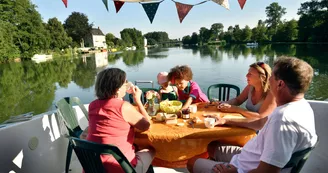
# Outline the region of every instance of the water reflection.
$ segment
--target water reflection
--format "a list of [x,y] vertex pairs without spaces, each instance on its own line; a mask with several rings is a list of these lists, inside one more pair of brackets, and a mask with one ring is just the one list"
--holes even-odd
[[[74,59],[60,58],[55,58],[51,61],[36,64],[31,61],[26,61],[19,63],[14,63],[0,64],[0,105],[2,105],[2,109],[0,113],[0,123],[12,116],[32,111],[36,114],[48,111],[51,108],[59,88],[68,89],[63,92],[79,89],[89,98],[94,98],[94,92],[91,88],[94,86],[97,72],[111,65],[124,69],[132,80],[145,79],[154,79],[159,70],[168,70],[172,67],[177,64],[187,63],[191,64],[196,75],[200,76],[197,81],[205,91],[208,85],[219,82],[231,82],[243,87],[244,83],[243,79],[245,74],[240,74],[238,67],[248,68],[249,63],[256,61],[264,61],[268,63],[272,66],[275,59],[281,55],[295,56],[308,62],[315,68],[315,76],[309,91],[305,97],[309,99],[324,100],[328,99],[328,90],[324,89],[328,86],[328,53],[324,46],[314,45],[297,45],[277,44],[275,45],[263,45],[253,48],[249,48],[244,45],[230,45],[223,47],[218,47],[212,46],[200,48],[195,47],[173,48],[154,48],[143,51],[129,51],[121,53],[109,54],[105,52],[82,56]],[[227,62],[232,65],[222,72],[217,68],[224,66]],[[235,81],[230,81],[226,78],[233,79]],[[72,84],[77,85],[71,89]],[[142,64],[145,68],[138,67]],[[67,95],[64,92],[60,95]],[[203,77],[201,76],[212,76],[210,77]]]

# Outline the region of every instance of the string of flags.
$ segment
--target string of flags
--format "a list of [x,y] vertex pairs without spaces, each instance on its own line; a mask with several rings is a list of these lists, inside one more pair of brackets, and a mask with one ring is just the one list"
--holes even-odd
[[[158,8],[160,3],[161,3],[165,0],[157,1],[159,0],[113,0],[116,11],[116,13],[118,13],[122,7],[125,3],[125,2],[129,2],[140,3],[144,9],[146,14],[150,21],[150,23],[152,23],[156,14]],[[186,4],[172,0],[175,3],[180,23],[181,23],[193,7],[211,1],[220,5],[228,10],[230,9],[229,2],[229,0],[205,0],[199,3],[195,4]],[[243,9],[247,0],[238,0],[241,9]],[[109,11],[108,6],[108,0],[102,0],[104,4],[107,11]],[[62,0],[62,1],[67,9],[68,4],[68,0]]]

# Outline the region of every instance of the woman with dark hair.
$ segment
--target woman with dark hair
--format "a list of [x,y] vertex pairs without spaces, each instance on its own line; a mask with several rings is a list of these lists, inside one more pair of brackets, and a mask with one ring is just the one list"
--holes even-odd
[[[111,144],[117,146],[134,167],[137,173],[145,173],[148,169],[154,157],[155,151],[152,149],[146,149],[136,152],[134,146],[133,147],[135,132],[135,128],[141,131],[145,131],[149,129],[150,125],[150,117],[144,108],[140,99],[142,92],[137,86],[129,86],[126,77],[126,73],[120,69],[116,68],[109,68],[100,72],[97,77],[95,88],[97,99],[90,103],[89,108],[89,123],[87,140],[102,144]],[[104,166],[107,172],[113,172],[117,173],[124,172],[118,162],[110,155],[102,155],[101,157]],[[127,90],[131,90],[135,102],[139,110],[139,111],[133,106],[130,103],[123,100]]]

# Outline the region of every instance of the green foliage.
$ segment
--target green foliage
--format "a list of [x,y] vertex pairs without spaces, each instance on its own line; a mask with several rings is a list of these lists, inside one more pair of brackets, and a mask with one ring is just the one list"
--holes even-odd
[[[10,0],[1,0],[0,7],[0,20],[14,25],[10,26],[12,34],[12,37],[7,44],[11,44],[11,46],[7,46],[11,49],[16,46],[20,52],[21,57],[25,58],[29,58],[35,54],[41,51],[45,51],[49,49],[50,39],[48,34],[43,25],[40,14],[36,11],[35,6],[28,0],[18,0],[14,1]],[[7,37],[5,41],[8,41]],[[0,24],[3,25],[8,25],[6,24]],[[4,55],[0,55],[1,57]]]
[[14,43],[14,34],[12,31],[14,28],[15,27],[11,24],[7,22],[0,20],[0,62],[2,62],[19,57],[20,53],[18,48]]
[[170,41],[167,33],[165,32],[150,32],[144,35],[144,36],[147,40],[148,41],[148,45],[152,45],[156,44],[160,43],[159,44],[163,43],[168,42]]
[[241,41],[246,42],[251,40],[252,32],[252,31],[248,25],[247,24],[243,30],[242,29]]
[[278,25],[281,24],[281,19],[284,14],[286,14],[286,8],[281,7],[277,2],[273,2],[275,3],[271,3],[268,7],[267,6],[265,11],[267,16],[267,20],[265,21],[268,25],[268,27],[273,29],[274,31],[274,35],[277,31]]
[[191,40],[191,38],[188,34],[186,37],[185,35],[182,39],[182,43],[185,45],[189,45]]
[[212,31],[208,29],[205,27],[201,27],[199,31],[199,38],[198,36],[199,40],[199,44],[201,45],[205,44],[209,42],[213,35]]
[[89,24],[89,22],[88,18],[85,14],[77,12],[72,12],[72,14],[66,19],[64,23],[64,27],[68,35],[69,36],[71,37],[75,44],[75,45],[79,45],[87,35],[88,34],[90,33],[92,28],[92,24]]
[[192,35],[190,39],[190,44],[192,45],[196,45],[199,41],[199,37],[197,33],[195,32],[193,33],[192,34]]
[[300,41],[312,41],[327,42],[328,40],[328,0],[313,0],[306,2],[302,3],[300,8],[299,9],[298,13],[300,17],[298,24],[299,29],[299,33],[298,37]]
[[211,37],[215,40],[216,40],[220,37],[219,36],[223,31],[224,27],[222,23],[215,23],[213,24],[212,24],[211,28],[211,32],[213,36]]
[[134,28],[126,28],[120,32],[122,40],[124,41],[125,45],[131,47],[131,46],[135,46],[139,49],[144,47],[144,39],[141,31],[138,30]]
[[57,18],[51,18],[50,20],[49,18],[47,25],[46,23],[46,28],[49,32],[50,38],[50,49],[54,50],[57,49],[63,49],[68,48],[68,47],[72,42],[72,38],[70,37],[68,37],[67,33],[66,33],[62,24]]
[[150,39],[147,39],[147,44],[150,45],[156,45],[157,43],[158,42],[154,39],[152,38],[148,38]]
[[112,33],[108,33],[108,35],[107,33],[105,37],[106,39],[106,43],[109,48],[115,47],[116,43],[115,45],[115,40],[117,39]]

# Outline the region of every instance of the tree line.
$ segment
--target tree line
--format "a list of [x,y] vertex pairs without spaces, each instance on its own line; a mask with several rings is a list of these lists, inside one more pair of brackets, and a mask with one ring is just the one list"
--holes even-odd
[[[89,22],[87,15],[79,12],[72,12],[62,24],[57,18],[50,18],[47,22],[43,22],[40,13],[36,10],[36,6],[29,0],[0,0],[0,62],[4,62],[12,60],[16,58],[30,58],[35,54],[40,54],[55,52],[59,52],[63,54],[67,52],[71,53],[71,48],[84,46],[84,39],[91,31],[93,24]],[[106,41],[109,46],[118,45],[118,47],[123,48],[130,46],[135,46],[139,48],[143,47],[144,42],[142,32],[132,28],[128,28],[121,31],[121,39],[116,38],[112,35],[106,35]]]
[[217,42],[236,43],[241,43],[253,41],[258,42],[328,42],[328,0],[312,0],[302,3],[297,14],[301,16],[298,21],[294,19],[288,21],[286,20],[282,21],[282,17],[286,14],[286,8],[282,7],[276,2],[272,3],[268,6],[267,6],[265,11],[267,16],[266,20],[259,20],[256,27],[252,28],[246,25],[243,29],[238,24],[234,26],[229,26],[226,32],[222,23],[216,23],[212,25],[210,29],[204,27],[200,28],[199,33],[194,32],[190,35],[184,36],[182,39],[183,44],[190,45],[200,45],[209,44]]

